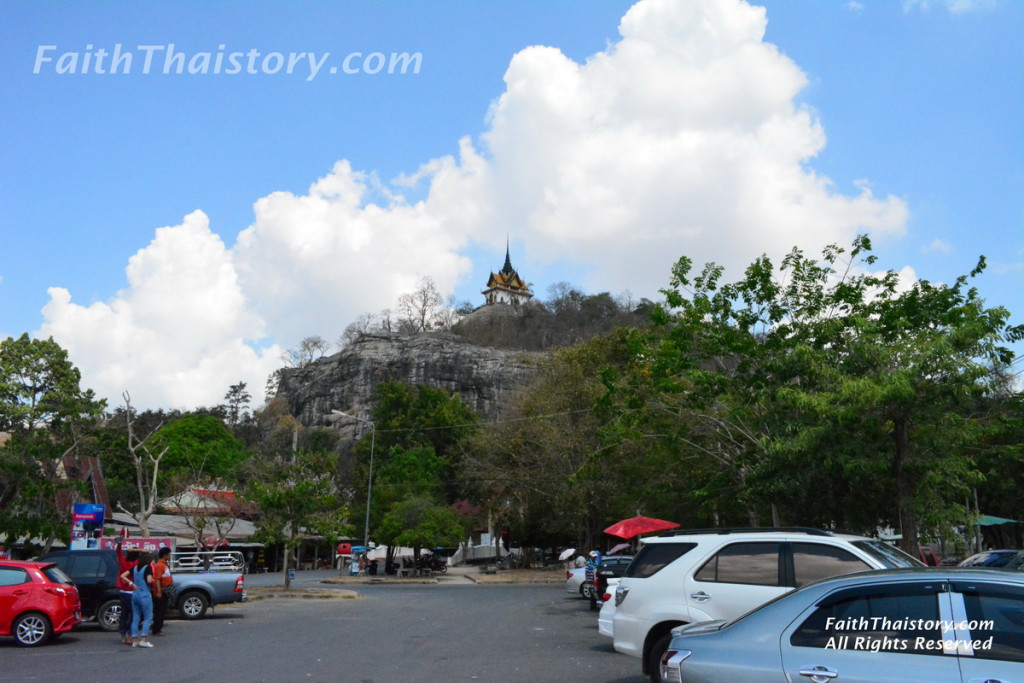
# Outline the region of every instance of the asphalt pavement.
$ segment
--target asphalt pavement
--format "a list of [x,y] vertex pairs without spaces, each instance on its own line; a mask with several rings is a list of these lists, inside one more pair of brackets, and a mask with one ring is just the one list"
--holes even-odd
[[[613,652],[610,640],[598,634],[595,615],[578,596],[567,594],[562,585],[478,584],[454,571],[450,583],[384,582],[343,586],[356,592],[354,599],[314,599],[335,585],[322,582],[338,574],[327,570],[296,572],[296,588],[317,589],[302,599],[271,599],[221,606],[199,621],[170,620],[152,649],[142,650],[120,646],[118,636],[90,625],[37,649],[17,648],[11,639],[0,639],[0,681],[68,681],[101,683],[152,676],[168,683],[183,681],[347,681],[373,683],[398,680],[459,681],[584,681],[588,683],[644,683],[639,660]],[[249,586],[261,589],[283,584],[283,574],[247,575]]]

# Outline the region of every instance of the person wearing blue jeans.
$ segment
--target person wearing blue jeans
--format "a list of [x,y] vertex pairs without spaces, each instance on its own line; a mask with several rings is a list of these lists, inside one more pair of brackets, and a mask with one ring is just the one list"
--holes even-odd
[[132,585],[132,647],[139,647],[150,648],[154,645],[148,641],[149,631],[152,622],[153,612],[153,601],[152,592],[153,572],[151,564],[151,555],[147,552],[142,552],[139,556],[135,567],[130,572],[132,578],[126,578],[130,571],[126,571],[121,575]]

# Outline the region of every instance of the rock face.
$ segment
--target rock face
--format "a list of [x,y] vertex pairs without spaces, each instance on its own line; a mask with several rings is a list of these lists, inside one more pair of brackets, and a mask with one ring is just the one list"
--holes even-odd
[[543,353],[503,350],[473,345],[454,335],[443,333],[423,333],[418,335],[364,336],[341,352],[314,362],[304,367],[284,370],[277,396],[287,399],[290,414],[306,427],[332,425],[339,420],[333,409],[363,418],[369,417],[376,384],[395,380],[414,386],[425,385],[460,395],[462,402],[486,419],[493,419],[498,415],[503,402],[535,376]]

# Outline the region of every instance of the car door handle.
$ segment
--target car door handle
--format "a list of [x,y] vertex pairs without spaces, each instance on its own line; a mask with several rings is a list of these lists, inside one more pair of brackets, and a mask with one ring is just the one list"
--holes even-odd
[[691,593],[690,597],[697,602],[701,603],[706,602],[712,597],[703,591],[700,591],[695,593]]
[[804,667],[799,670],[799,675],[809,678],[814,683],[827,683],[832,679],[838,677],[838,672],[825,666],[814,666],[812,667]]

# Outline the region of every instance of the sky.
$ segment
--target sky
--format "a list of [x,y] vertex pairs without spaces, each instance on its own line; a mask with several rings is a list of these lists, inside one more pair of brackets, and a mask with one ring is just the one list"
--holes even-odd
[[426,275],[445,293],[479,305],[489,272],[502,268],[507,243],[513,264],[541,300],[554,282],[569,282],[583,290],[657,299],[678,257],[721,263],[732,276],[763,253],[777,259],[796,245],[811,254],[870,234],[881,267],[935,282],[952,282],[986,256],[990,267],[974,282],[990,306],[1005,306],[1019,325],[1024,319],[1024,3],[1014,0],[639,0],[486,1],[408,0],[161,2],[4,0],[0,5],[0,93],[0,336],[54,337],[82,372],[82,383],[116,407],[127,390],[136,406],[186,409],[220,403],[230,385],[245,381],[257,405],[284,352],[312,334],[333,342],[359,315],[391,308]]

